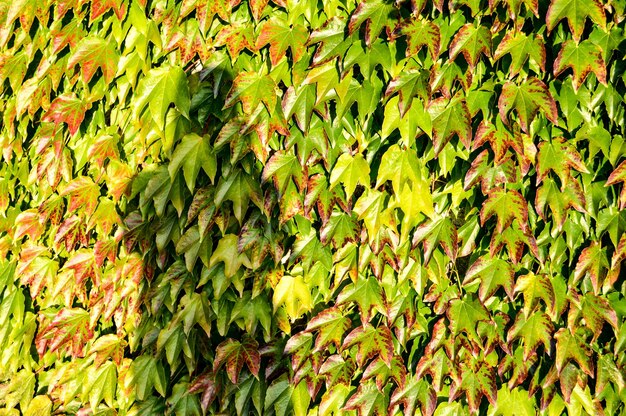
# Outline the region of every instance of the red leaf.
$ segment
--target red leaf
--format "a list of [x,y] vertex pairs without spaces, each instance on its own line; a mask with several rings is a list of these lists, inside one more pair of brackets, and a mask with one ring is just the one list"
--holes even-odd
[[47,352],[53,352],[60,350],[70,354],[74,358],[83,357],[86,344],[90,341],[94,333],[89,324],[89,314],[86,310],[79,308],[64,308],[59,311],[52,321],[38,332],[36,340],[37,350],[41,358]]
[[49,109],[41,120],[46,121],[53,122],[57,125],[63,122],[67,124],[70,132],[73,136],[77,132],[85,116],[85,112],[87,111],[87,105],[73,93],[67,93],[56,98],[51,104]]
[[66,67],[70,69],[75,67],[78,63],[81,69],[83,81],[88,84],[99,67],[102,71],[103,75],[107,85],[112,81],[116,74],[119,57],[118,53],[112,43],[99,37],[91,36],[82,39],[74,49]]
[[217,371],[222,365],[226,365],[226,370],[229,377],[233,384],[237,384],[244,362],[250,371],[254,376],[258,376],[260,365],[260,355],[258,349],[258,343],[247,335],[243,337],[242,342],[236,341],[232,339],[228,339],[220,344],[217,348],[215,358],[213,365],[213,372]]
[[40,237],[44,230],[44,225],[40,221],[40,216],[36,209],[30,209],[19,214],[15,219],[15,229],[13,237],[14,240],[20,240],[23,236],[27,235],[31,240],[36,241]]
[[93,213],[97,205],[100,192],[100,188],[93,181],[90,177],[80,176],[67,185],[60,194],[62,196],[69,196],[68,212],[73,213],[79,208],[83,208],[88,217]]

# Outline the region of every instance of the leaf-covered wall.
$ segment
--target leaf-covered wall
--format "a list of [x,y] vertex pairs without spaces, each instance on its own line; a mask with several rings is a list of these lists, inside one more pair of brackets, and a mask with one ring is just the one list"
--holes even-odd
[[626,282],[620,267],[626,256],[626,45],[625,0],[409,0],[393,2],[385,0],[0,0],[0,415],[28,415],[450,415],[621,414],[626,412]]

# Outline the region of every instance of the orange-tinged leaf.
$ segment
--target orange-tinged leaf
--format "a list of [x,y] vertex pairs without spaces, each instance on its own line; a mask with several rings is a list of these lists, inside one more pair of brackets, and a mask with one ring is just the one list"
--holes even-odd
[[97,205],[100,194],[100,189],[98,185],[94,183],[90,177],[85,176],[81,176],[76,178],[66,186],[60,194],[60,196],[69,196],[69,201],[67,211],[70,212],[75,212],[80,208],[84,208],[86,214],[89,216],[94,212]]
[[251,51],[255,51],[254,34],[251,25],[233,23],[232,25],[224,26],[216,37],[215,42],[215,46],[222,46],[226,45],[227,48],[232,60],[236,60],[243,49],[247,49]]
[[586,40],[578,44],[574,40],[570,40],[563,43],[554,64],[554,73],[555,77],[560,75],[564,71],[569,68],[573,70],[573,78],[572,82],[575,92],[587,77],[589,73],[593,72],[596,76],[599,82],[606,85],[606,80],[607,72],[601,49],[590,41]]
[[41,358],[47,352],[53,352],[60,350],[76,358],[85,356],[85,345],[89,342],[95,333],[89,324],[89,312],[81,308],[63,308],[57,314],[50,323],[40,329],[36,339],[37,350]]
[[324,310],[318,314],[307,323],[306,331],[319,331],[316,339],[314,352],[318,352],[325,351],[329,345],[333,344],[338,349],[341,347],[342,341],[346,331],[351,327],[351,320],[347,317],[343,311],[336,307],[332,307]]
[[64,49],[68,44],[72,50],[73,50],[80,40],[86,35],[79,19],[73,19],[64,26],[58,30],[52,30],[53,53],[57,53]]
[[611,325],[616,336],[618,335],[620,326],[616,311],[611,306],[608,300],[603,297],[597,296],[590,292],[581,296],[575,293],[572,294],[572,305],[570,308],[568,316],[568,327],[571,331],[575,331],[578,326],[578,316],[582,315],[585,324],[593,333],[592,343],[598,339],[602,332],[605,322]]
[[255,21],[259,21],[265,8],[269,2],[269,0],[249,0],[248,3],[250,7],[253,17]]
[[50,107],[42,119],[44,121],[54,122],[56,126],[63,122],[67,124],[69,132],[74,135],[78,130],[85,117],[85,113],[87,110],[87,106],[81,99],[77,97],[75,93],[66,93],[55,98]]
[[88,150],[87,156],[91,159],[95,160],[95,163],[102,169],[106,159],[119,159],[119,154],[118,143],[120,143],[120,139],[116,135],[106,134],[102,134],[97,136]]
[[117,242],[113,239],[106,239],[108,240],[101,239],[96,242],[94,246],[94,256],[97,267],[102,267],[106,258],[111,264],[115,262],[118,247]]
[[588,274],[590,278],[596,293],[599,293],[600,289],[603,284],[608,272],[609,264],[606,252],[606,248],[602,248],[602,243],[598,241],[593,241],[590,245],[583,250],[580,255],[577,262],[573,277],[573,284],[575,284]]
[[483,396],[486,397],[491,404],[495,406],[497,399],[497,389],[494,370],[485,363],[472,363],[469,365],[462,363],[460,373],[453,378],[453,382],[450,387],[450,401],[455,401],[463,391],[464,392],[469,406],[470,412],[477,415]]
[[45,229],[40,219],[40,216],[36,209],[30,209],[22,212],[15,218],[15,227],[13,237],[14,240],[20,240],[22,237],[27,236],[33,241],[37,241]]
[[518,132],[511,133],[498,119],[495,124],[487,120],[483,120],[476,131],[471,150],[475,150],[487,142],[488,142],[495,156],[494,164],[500,164],[504,161],[506,153],[509,148],[521,155],[525,152],[521,136]]
[[90,0],[91,7],[90,12],[90,23],[94,22],[97,19],[105,13],[112,9],[119,20],[121,20],[124,18],[126,11],[126,4],[121,0]]
[[124,357],[124,350],[127,344],[127,342],[116,334],[108,334],[100,337],[95,341],[89,350],[88,355],[95,354],[94,365],[98,367],[110,358],[120,367]]
[[82,286],[87,278],[93,277],[95,272],[94,267],[95,262],[94,253],[87,249],[81,249],[73,254],[63,265],[63,269],[68,269],[73,271],[77,285]]
[[114,78],[117,71],[117,64],[119,59],[119,55],[112,43],[99,37],[90,36],[84,38],[72,49],[72,53],[67,65],[68,69],[74,68],[76,65],[80,65],[83,81],[88,84],[99,67],[107,84],[111,83]]
[[308,30],[302,25],[296,24],[291,27],[278,20],[268,20],[263,26],[256,42],[256,49],[259,49],[268,44],[270,45],[270,59],[273,65],[277,65],[280,60],[284,57],[288,48],[291,50],[291,58],[294,63],[298,62],[301,58],[306,49],[305,45],[308,39]]

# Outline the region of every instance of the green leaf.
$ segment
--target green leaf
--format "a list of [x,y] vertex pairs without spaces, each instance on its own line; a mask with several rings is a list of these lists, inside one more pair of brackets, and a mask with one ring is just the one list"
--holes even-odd
[[301,188],[303,180],[303,170],[296,156],[292,154],[278,151],[271,157],[264,167],[261,178],[264,183],[272,177],[280,196],[283,194],[287,186],[289,180],[293,178]]
[[522,314],[518,314],[515,321],[509,330],[507,336],[507,342],[510,344],[517,339],[522,339],[523,343],[523,355],[525,362],[535,353],[538,346],[543,343],[545,351],[549,354],[551,347],[551,342],[554,329],[553,325],[548,316],[544,313],[536,311],[529,316]]
[[193,133],[184,136],[173,152],[168,168],[172,181],[182,166],[184,176],[188,189],[193,193],[195,188],[197,177],[202,168],[213,183],[217,170],[217,162],[216,157],[209,143],[207,138]]
[[[537,212],[544,221],[547,221],[546,211],[546,207],[549,207],[557,229],[561,230],[567,219],[571,207],[581,212],[586,212],[584,194],[580,183],[576,180],[569,180],[568,185],[560,190],[555,181],[548,177],[537,191],[535,205]],[[564,168],[564,166],[557,166],[558,170]]]
[[348,26],[349,34],[351,34],[356,30],[364,23],[366,23],[365,36],[366,45],[370,46],[376,38],[378,38],[384,27],[388,30],[393,29],[394,19],[391,19],[396,12],[396,9],[393,4],[385,0],[366,0],[359,4],[351,17]]
[[298,126],[304,133],[308,133],[312,115],[316,100],[315,87],[314,85],[304,85],[296,89],[294,86],[289,87],[283,97],[282,104],[282,108],[286,118],[294,117]]
[[402,405],[404,414],[415,414],[418,405],[423,415],[432,415],[437,405],[437,397],[435,391],[426,380],[421,380],[417,377],[410,377],[404,386],[400,385],[394,391],[390,399],[390,407]]
[[24,416],[50,416],[52,413],[53,404],[49,397],[45,395],[36,395],[31,401],[27,409],[23,413]]
[[538,35],[533,36],[529,36],[522,32],[514,31],[516,32],[507,32],[500,42],[494,53],[493,57],[495,61],[500,60],[505,54],[510,54],[511,60],[509,69],[511,76],[518,74],[522,69],[527,60],[535,65],[540,72],[534,71],[539,75],[545,71],[546,55],[546,51],[543,38]]
[[562,189],[566,188],[571,177],[571,173],[570,169],[573,168],[584,173],[590,173],[577,150],[568,142],[561,138],[556,138],[549,142],[543,142],[539,144],[539,150],[537,160],[537,184],[539,184],[547,175],[550,170],[557,174],[562,184]]
[[358,327],[349,333],[346,337],[341,348],[343,352],[354,346],[357,346],[356,359],[357,364],[361,367],[370,359],[376,357],[380,357],[389,367],[393,358],[393,337],[388,327],[383,325],[376,328],[370,324],[366,324],[363,326]]
[[421,17],[413,17],[401,25],[399,29],[403,35],[407,35],[407,44],[406,55],[409,56],[417,55],[420,50],[425,46],[427,47],[433,61],[435,61],[439,55],[441,42],[440,29],[435,23]]
[[338,212],[335,211],[328,220],[321,230],[320,237],[322,244],[326,244],[331,239],[335,248],[343,247],[348,242],[356,242],[358,227],[354,217],[347,214]]
[[472,264],[463,280],[463,285],[468,285],[480,279],[479,297],[480,301],[484,303],[490,297],[494,294],[499,287],[503,288],[511,300],[513,299],[514,276],[515,272],[510,263],[501,259],[489,256],[485,256],[480,258]]
[[332,344],[339,350],[342,344],[342,340],[346,332],[351,326],[351,320],[345,315],[343,311],[336,307],[332,307],[324,310],[318,314],[307,323],[306,331],[319,331],[316,339],[314,352],[321,352],[325,350]]
[[93,409],[97,408],[98,405],[103,399],[109,407],[114,407],[114,401],[117,384],[117,373],[115,363],[108,361],[96,369],[92,367],[90,372],[88,374],[86,383],[83,387],[83,394],[87,396],[90,404]]
[[219,241],[217,247],[213,252],[210,259],[210,265],[212,266],[219,262],[224,262],[224,273],[226,277],[231,277],[235,275],[241,267],[252,268],[252,266],[248,257],[245,253],[239,253],[238,248],[238,239],[236,235],[232,234],[226,234]]
[[530,398],[525,390],[519,387],[512,389],[507,388],[507,386],[503,386],[497,393],[497,401],[495,405],[490,406],[488,414],[490,416],[532,416],[536,414],[535,403],[534,398]]
[[497,220],[496,227],[497,232],[502,233],[504,229],[510,226],[515,218],[523,231],[528,230],[528,209],[527,204],[524,198],[518,191],[512,190],[508,191],[501,188],[494,188],[489,193],[488,197],[484,202],[480,212],[480,220],[482,226],[492,216],[496,216]]
[[555,294],[552,285],[548,276],[544,274],[536,274],[532,272],[525,275],[521,276],[516,280],[515,293],[522,293],[524,298],[523,309],[525,317],[529,317],[534,308],[537,304],[539,299],[543,300],[545,304],[549,307],[552,312],[555,308]]
[[428,106],[428,111],[431,115],[433,131],[432,139],[435,155],[438,155],[455,134],[458,136],[460,141],[469,149],[471,145],[472,134],[471,119],[466,103],[461,97],[455,97],[449,100],[442,97],[431,101]]
[[373,316],[373,308],[381,310],[383,305],[382,294],[381,288],[376,278],[372,277],[367,278],[359,276],[355,283],[348,284],[337,297],[337,305],[341,305],[350,302],[356,302],[359,308],[361,321],[365,323],[369,322]]
[[477,28],[474,24],[468,23],[461,28],[452,41],[450,45],[450,59],[454,60],[461,52],[471,68],[474,68],[478,62],[482,53],[488,58],[491,56],[491,34],[487,28],[480,25]]
[[159,127],[165,128],[165,116],[171,104],[174,104],[178,110],[186,117],[189,117],[190,101],[190,94],[185,73],[180,67],[165,65],[164,66],[151,69],[139,82],[136,93],[134,96],[133,115],[138,119],[141,115],[146,107],[149,109],[152,118]]
[[531,123],[539,111],[550,121],[556,125],[558,121],[558,116],[556,103],[553,98],[547,87],[540,79],[532,77],[526,80],[519,85],[511,81],[507,82],[503,87],[498,103],[500,116],[504,123],[508,125],[508,115],[513,108],[517,114],[521,128],[524,132],[528,132]]
[[567,18],[569,27],[575,41],[578,42],[581,38],[587,18],[589,18],[604,29],[606,28],[605,14],[603,6],[599,0],[583,1],[585,0],[551,0],[546,17],[546,27],[550,33],[562,19]]
[[367,188],[370,188],[370,168],[368,164],[361,154],[354,156],[344,152],[338,159],[331,172],[330,181],[330,187],[331,191],[338,183],[343,183],[348,199],[352,196],[358,184],[360,184]]
[[447,316],[450,323],[449,327],[453,335],[455,336],[464,331],[470,339],[478,340],[478,335],[475,329],[480,321],[490,321],[489,314],[483,305],[477,300],[467,295],[464,299],[453,299],[447,311]]
[[385,391],[379,391],[375,384],[371,382],[361,384],[354,395],[352,395],[342,410],[348,411],[351,410],[356,410],[359,416],[387,416],[388,398]]
[[420,225],[415,232],[413,237],[412,244],[414,248],[418,243],[423,243],[424,257],[424,266],[427,266],[430,261],[435,248],[439,245],[450,259],[454,263],[456,260],[458,249],[458,241],[457,230],[450,218],[444,217],[439,217]]
[[615,184],[619,182],[623,182],[622,189],[619,199],[619,207],[622,211],[626,206],[626,185],[626,167],[626,160],[620,163],[611,173],[606,181],[605,186],[610,186]]
[[[429,96],[427,75],[426,71],[416,70],[409,71],[405,70],[395,78],[390,81],[385,92],[385,97],[389,97],[398,92],[399,98],[397,104],[400,118],[404,118],[407,112],[410,108],[414,97],[418,97],[423,101],[427,101]],[[424,130],[428,133],[432,130],[432,126],[428,127],[429,123],[422,123],[426,128]]]
[[571,361],[575,361],[584,372],[591,377],[594,377],[593,370],[593,363],[589,357],[591,353],[578,336],[571,333],[569,329],[565,328],[561,328],[554,336],[556,340],[556,356],[555,361],[556,367],[559,373],[563,370],[566,364]]
[[267,75],[256,72],[242,72],[234,79],[232,87],[226,98],[224,106],[226,108],[233,106],[236,102],[241,101],[245,114],[252,114],[262,102],[266,108],[271,114],[273,112],[277,101],[277,97],[274,91],[276,86],[273,79]]
[[324,64],[332,59],[343,55],[351,43],[345,39],[345,22],[341,16],[334,16],[326,21],[322,27],[311,32],[308,42],[309,45],[317,45],[315,53],[313,57],[313,63],[315,66]]
[[259,203],[261,196],[260,186],[251,177],[241,170],[230,171],[230,174],[226,177],[221,176],[217,185],[215,193],[215,201],[216,209],[220,207],[224,201],[232,201],[234,214],[237,219],[241,223],[248,209],[250,199],[255,203]]

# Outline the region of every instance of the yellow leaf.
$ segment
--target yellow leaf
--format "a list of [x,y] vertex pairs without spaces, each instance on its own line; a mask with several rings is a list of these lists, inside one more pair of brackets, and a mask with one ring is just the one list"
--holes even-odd
[[312,298],[308,287],[301,276],[294,276],[285,275],[281,279],[274,290],[273,302],[275,310],[282,305],[284,305],[287,313],[292,321],[299,317],[312,309]]

